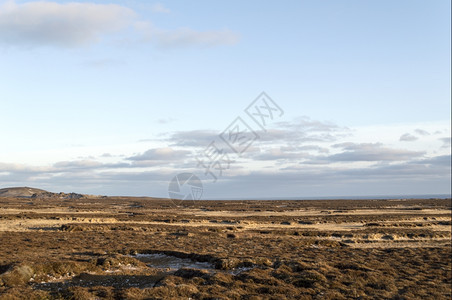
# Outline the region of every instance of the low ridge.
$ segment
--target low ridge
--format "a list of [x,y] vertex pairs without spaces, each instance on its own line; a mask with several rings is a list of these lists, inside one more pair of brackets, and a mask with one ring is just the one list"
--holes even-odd
[[13,197],[28,198],[39,199],[48,198],[71,199],[78,199],[86,197],[82,194],[72,193],[62,193],[64,192],[57,193],[49,192],[45,190],[35,188],[27,187],[12,187],[10,188],[6,188],[0,189],[0,197]]
[[10,188],[6,188],[0,189],[0,197],[31,197],[35,194],[48,193],[47,191],[40,189],[28,187],[8,187]]

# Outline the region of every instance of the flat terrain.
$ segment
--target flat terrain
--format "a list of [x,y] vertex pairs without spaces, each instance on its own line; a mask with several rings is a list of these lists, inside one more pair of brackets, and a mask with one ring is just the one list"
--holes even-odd
[[397,200],[262,201],[204,201],[175,203],[167,199],[99,197],[67,198],[23,197],[0,197],[0,299],[267,299],[451,299],[451,199]]

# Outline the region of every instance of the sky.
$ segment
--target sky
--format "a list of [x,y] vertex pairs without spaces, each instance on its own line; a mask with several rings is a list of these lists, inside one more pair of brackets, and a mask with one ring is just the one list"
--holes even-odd
[[57,192],[76,192],[89,194],[168,197],[169,184],[179,174],[195,174],[203,184],[202,198],[319,197],[385,195],[451,194],[451,118],[450,1],[383,0],[267,1],[154,1],[122,0],[100,1],[0,1],[0,187],[31,186]]

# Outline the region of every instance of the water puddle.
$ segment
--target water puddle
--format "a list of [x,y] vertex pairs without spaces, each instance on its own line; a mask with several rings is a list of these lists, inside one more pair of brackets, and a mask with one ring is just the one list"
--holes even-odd
[[201,269],[214,271],[215,269],[214,265],[208,262],[200,262],[194,261],[188,258],[180,258],[163,254],[138,254],[133,257],[145,263],[150,267],[160,269],[164,269],[168,271],[175,271],[181,268]]
[[143,288],[151,288],[164,277],[168,275],[174,274],[179,270],[183,268],[201,270],[206,271],[212,275],[216,273],[222,273],[234,275],[238,275],[243,272],[250,270],[257,266],[242,267],[238,267],[231,270],[223,270],[215,269],[215,265],[209,262],[200,262],[187,258],[181,258],[156,252],[155,254],[137,254],[132,256],[150,267],[158,270],[157,274],[149,275],[124,274],[120,271],[129,270],[138,270],[138,268],[131,266],[124,266],[120,269],[106,270],[104,274],[86,273],[82,273],[76,276],[68,276],[57,278],[51,278],[47,281],[41,282],[35,282],[32,279],[31,283],[35,289],[51,291],[62,291],[71,286],[81,286],[85,287],[98,286],[112,286],[116,288],[134,287]]
[[158,253],[156,254],[137,254],[133,257],[145,263],[150,267],[164,270],[168,272],[173,272],[178,270],[182,268],[188,268],[202,270],[206,270],[210,272],[219,272],[228,273],[233,275],[237,275],[243,272],[255,268],[253,267],[239,267],[232,270],[220,270],[215,268],[214,264],[207,262],[200,262],[187,258],[179,258],[174,256]]

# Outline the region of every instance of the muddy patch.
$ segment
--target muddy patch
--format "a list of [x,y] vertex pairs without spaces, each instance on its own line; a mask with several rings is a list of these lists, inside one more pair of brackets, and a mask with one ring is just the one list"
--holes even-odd
[[182,268],[201,269],[214,271],[215,267],[212,263],[208,262],[201,262],[195,261],[189,258],[181,258],[173,256],[160,253],[156,253],[152,254],[138,254],[131,256],[146,264],[150,267],[167,271],[176,271]]
[[[176,274],[182,270],[186,270],[187,269],[203,271],[210,274],[217,273],[225,273],[233,275],[238,275],[243,272],[257,267],[256,263],[237,261],[230,259],[217,260],[215,263],[210,262],[198,261],[188,258],[183,258],[171,255],[160,253],[154,253],[152,254],[137,254],[132,257],[144,263],[149,267],[156,269],[163,273]],[[236,262],[231,265],[230,261]]]

